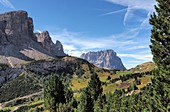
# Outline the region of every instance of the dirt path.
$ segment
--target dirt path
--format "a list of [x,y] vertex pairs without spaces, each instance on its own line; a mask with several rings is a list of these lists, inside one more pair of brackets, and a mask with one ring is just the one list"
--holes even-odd
[[[11,100],[6,102],[0,103],[0,109],[5,107],[7,103],[8,104],[9,103],[17,100],[29,98],[33,96],[38,95],[42,93],[42,92],[43,91],[39,92],[28,95],[14,99],[15,100]],[[17,109],[21,106],[18,106],[14,109]]]

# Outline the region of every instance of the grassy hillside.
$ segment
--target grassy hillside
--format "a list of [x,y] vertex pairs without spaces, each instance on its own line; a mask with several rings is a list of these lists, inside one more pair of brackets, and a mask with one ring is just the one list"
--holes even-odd
[[[65,75],[69,76],[71,84],[71,87],[74,92],[74,97],[78,98],[81,94],[82,89],[84,89],[87,85],[89,80],[92,73],[96,73],[98,74],[103,86],[103,91],[104,93],[113,92],[117,89],[123,89],[127,90],[127,88],[134,84],[138,82],[140,82],[141,83],[137,84],[138,90],[135,91],[139,91],[150,82],[151,82],[151,78],[153,77],[151,72],[146,72],[153,70],[155,66],[151,63],[143,64],[136,67],[128,71],[118,71],[110,70],[99,68],[86,61],[85,60],[73,57],[65,57],[58,60],[47,60],[49,61],[42,60],[37,62],[33,62],[32,64],[36,65],[42,65],[39,63],[48,63],[58,63],[58,61],[66,62],[66,66],[64,66],[65,68],[60,67],[62,68],[55,70],[55,66],[51,66],[50,65],[51,69],[47,70],[48,76],[49,75],[53,73],[59,73],[59,75]],[[33,70],[35,69],[28,69],[18,77],[15,79],[8,82],[0,87],[0,100],[1,104],[0,108],[4,110],[8,110],[8,109],[12,110],[16,109],[19,111],[23,109],[28,111],[32,109],[38,109],[42,107],[43,107],[43,102],[42,93],[35,96],[30,94],[32,94],[37,93],[42,91],[43,80],[45,80],[47,75],[47,74],[42,74],[39,72]],[[141,72],[139,68],[143,67],[142,71]],[[143,74],[139,75],[141,73],[137,73],[137,71],[142,73]],[[28,97],[23,97],[28,95],[31,95]],[[22,98],[18,101],[18,97]],[[143,69],[147,67],[149,69]],[[22,103],[15,103],[17,102],[21,102]]]
[[150,71],[154,69],[155,69],[156,66],[155,65],[153,62],[148,62],[138,65],[135,67],[131,69],[130,70],[130,71],[135,72],[143,72]]
[[33,94],[33,93],[41,91],[41,88],[40,83],[38,77],[30,73],[29,74],[25,72],[24,73],[20,75],[20,76],[13,80],[11,80],[4,84],[0,87],[0,102],[8,101],[18,97],[21,97],[26,95]]

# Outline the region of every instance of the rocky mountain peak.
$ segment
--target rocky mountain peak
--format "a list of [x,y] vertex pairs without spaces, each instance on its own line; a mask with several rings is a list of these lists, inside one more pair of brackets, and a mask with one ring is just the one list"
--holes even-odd
[[105,50],[94,52],[83,53],[81,56],[81,58],[82,58],[90,62],[99,67],[104,68],[113,69],[120,70],[124,70],[125,68],[121,60],[114,51],[110,49],[111,50]]
[[15,43],[20,41],[27,40],[27,39],[29,36],[33,36],[33,33],[34,27],[32,18],[28,17],[28,13],[25,11],[11,11],[13,12],[9,12],[2,14],[0,14],[0,26],[1,34],[6,34],[7,38],[3,40],[6,41],[8,41],[12,43]]
[[56,49],[61,52],[55,52],[55,54],[60,56],[67,55],[64,53],[62,53],[63,49],[63,46],[60,41],[56,40],[55,46],[54,49]]
[[53,43],[50,36],[48,31],[45,31],[41,33],[35,33],[36,41],[40,43],[41,43],[42,46],[46,49],[50,51],[51,51],[52,47],[51,49],[51,46]]
[[60,41],[57,40],[55,44],[53,42],[50,36],[48,31],[44,31],[41,33],[35,33],[36,41],[38,42],[46,49],[57,56],[65,56],[65,53],[63,51],[63,47]]
[[107,54],[117,55],[117,53],[110,49],[108,50],[102,51],[107,53],[109,53]]
[[9,12],[2,14],[0,14],[0,63],[3,63],[11,65],[13,67],[18,64],[27,62],[27,61],[43,59],[52,58],[56,58],[56,56],[65,56],[62,45],[61,43],[55,44],[53,42],[50,36],[48,31],[45,31],[41,33],[34,33],[34,28],[33,19],[29,17],[27,12],[25,11],[19,10],[21,11],[15,11]]

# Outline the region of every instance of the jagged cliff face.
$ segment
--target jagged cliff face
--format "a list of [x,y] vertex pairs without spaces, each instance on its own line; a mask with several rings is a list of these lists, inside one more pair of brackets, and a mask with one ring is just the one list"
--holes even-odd
[[45,31],[41,33],[35,33],[36,41],[40,43],[41,43],[41,44],[44,48],[52,53],[57,56],[65,56],[65,53],[63,51],[63,47],[61,43],[59,43],[61,42],[57,40],[55,44],[53,42],[51,39],[50,35],[49,35],[48,31]]
[[50,37],[48,32],[46,31],[42,33],[35,33],[34,35],[34,27],[32,18],[28,17],[28,15],[26,11],[12,11],[14,12],[3,13],[5,14],[0,14],[0,63],[4,63],[8,64],[13,67],[26,63],[33,60],[45,59],[52,58],[56,58],[56,56],[65,56],[65,53],[63,52],[63,48],[61,43],[60,42],[55,44],[52,42],[51,37]]
[[2,36],[1,40],[2,38],[1,44],[11,43],[12,44],[19,44],[19,42],[27,42],[27,41],[29,37],[33,37],[33,22],[31,18],[29,17],[28,16],[27,12],[23,11],[13,11],[15,12],[10,12],[3,14],[0,15],[0,30]]
[[118,70],[124,70],[125,68],[121,60],[116,54],[117,53],[112,50],[106,50],[104,51],[92,52],[84,53],[81,55],[81,59],[82,58],[88,61],[101,68],[115,69]]

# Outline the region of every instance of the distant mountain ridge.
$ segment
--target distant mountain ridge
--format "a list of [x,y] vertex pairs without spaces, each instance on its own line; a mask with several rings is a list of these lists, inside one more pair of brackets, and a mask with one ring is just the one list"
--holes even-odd
[[113,69],[120,70],[124,70],[126,69],[123,64],[121,60],[113,50],[102,50],[104,51],[91,52],[91,51],[87,53],[83,53],[80,57],[92,63],[98,67],[102,68]]
[[28,18],[28,13],[25,11],[11,11],[13,12],[9,12],[2,14],[0,14],[0,63],[2,63],[10,65],[11,67],[15,67],[33,60],[45,59],[52,58],[56,58],[56,56],[66,56],[66,54],[64,53],[62,44],[58,41],[55,43],[53,43],[49,34],[47,30],[41,33],[34,33],[34,28],[33,19],[29,17]]

